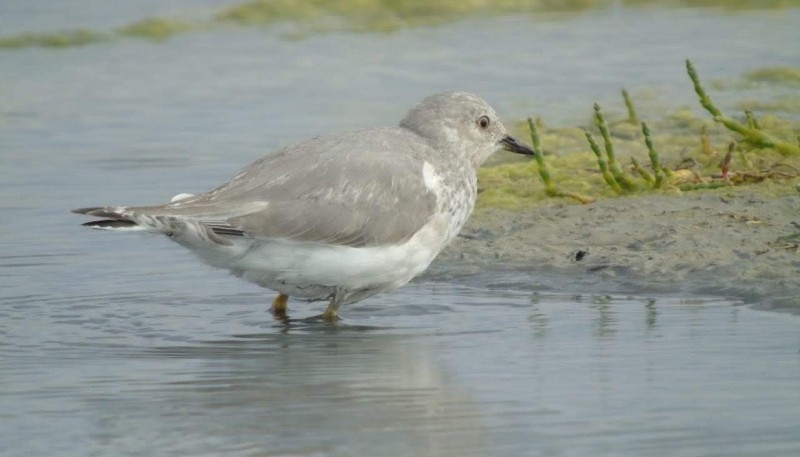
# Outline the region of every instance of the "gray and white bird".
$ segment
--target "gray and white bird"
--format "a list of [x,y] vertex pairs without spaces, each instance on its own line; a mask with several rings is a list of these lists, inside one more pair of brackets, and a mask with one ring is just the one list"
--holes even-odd
[[411,109],[397,127],[376,128],[316,137],[275,151],[250,164],[228,182],[208,192],[195,195],[182,194],[164,205],[138,207],[112,206],[77,209],[73,212],[101,218],[82,225],[98,229],[121,231],[139,230],[165,235],[198,255],[206,263],[281,294],[272,304],[277,312],[285,310],[286,297],[330,301],[322,317],[330,322],[336,320],[340,306],[400,287],[425,270],[437,255],[457,235],[472,212],[477,196],[476,169],[493,153],[501,149],[532,156],[534,151],[509,135],[493,109],[478,96],[460,91],[431,95]]

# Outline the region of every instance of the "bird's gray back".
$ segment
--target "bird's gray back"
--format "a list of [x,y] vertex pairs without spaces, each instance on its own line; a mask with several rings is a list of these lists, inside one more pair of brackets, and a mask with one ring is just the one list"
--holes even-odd
[[190,217],[195,219],[225,222],[232,227],[243,230],[246,235],[258,238],[278,238],[354,246],[368,246],[398,243],[408,239],[428,221],[436,209],[436,195],[427,187],[422,175],[425,161],[436,163],[440,152],[431,149],[423,139],[402,128],[380,128],[313,138],[281,149],[258,160],[244,169],[230,181],[205,194],[157,207],[156,213]]

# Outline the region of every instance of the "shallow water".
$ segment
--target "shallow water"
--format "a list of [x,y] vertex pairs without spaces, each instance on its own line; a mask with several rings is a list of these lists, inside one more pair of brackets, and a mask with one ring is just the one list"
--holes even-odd
[[479,286],[423,282],[348,309],[339,327],[298,323],[285,327],[269,319],[263,294],[237,292],[235,286],[192,282],[192,292],[156,290],[159,282],[141,290],[56,291],[4,299],[0,364],[4,426],[0,435],[9,455],[663,455],[796,455],[800,450],[798,431],[800,363],[797,317],[754,310],[727,301],[702,299],[576,296],[538,293],[526,289],[524,277],[514,288],[505,275],[498,290],[489,278]]
[[[691,56],[704,79],[730,77],[761,66],[800,65],[800,10],[723,14],[706,11],[614,8],[575,16],[468,21],[383,35],[334,33],[287,41],[281,29],[230,29],[182,35],[160,44],[133,40],[78,48],[0,50],[0,361],[0,454],[5,455],[646,455],[797,455],[800,450],[800,367],[798,317],[755,310],[713,297],[592,296],[581,290],[549,291],[541,278],[494,272],[446,283],[427,280],[346,308],[342,326],[278,325],[266,313],[268,293],[197,264],[191,255],[165,240],[84,231],[68,208],[107,203],[145,204],[212,187],[267,150],[316,133],[395,122],[416,99],[439,90],[461,88],[481,93],[509,120],[535,113],[555,122],[584,122],[595,99],[617,105],[620,85],[644,92],[669,109],[694,102],[681,61]],[[17,1],[0,4],[0,28],[9,32],[123,24],[157,12],[158,2],[129,2],[140,6],[109,9],[87,0],[43,15]],[[296,318],[319,313],[319,305],[291,305]],[[714,94],[724,104],[742,97],[742,92]],[[174,4],[199,7],[212,3],[188,1]]]

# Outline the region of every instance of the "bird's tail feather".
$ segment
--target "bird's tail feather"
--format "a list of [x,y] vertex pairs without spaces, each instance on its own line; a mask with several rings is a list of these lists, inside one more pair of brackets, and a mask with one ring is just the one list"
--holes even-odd
[[82,225],[93,229],[131,231],[134,230],[146,230],[146,228],[140,225],[131,218],[124,214],[124,208],[116,207],[90,207],[86,208],[72,209],[72,213],[82,214],[95,217],[104,218],[102,219],[83,223]]
[[143,231],[163,234],[171,237],[176,236],[176,241],[183,239],[188,242],[195,238],[208,240],[221,245],[230,245],[232,242],[219,235],[227,235],[232,233],[215,233],[216,229],[200,221],[178,216],[159,214],[161,207],[139,207],[135,208],[121,207],[90,207],[71,210],[75,213],[101,218],[103,219],[87,222],[81,225],[95,229],[117,231]]
[[109,219],[105,219],[101,220],[97,220],[84,223],[81,225],[83,226],[101,230],[122,231],[145,231],[145,228],[133,222],[129,221]]

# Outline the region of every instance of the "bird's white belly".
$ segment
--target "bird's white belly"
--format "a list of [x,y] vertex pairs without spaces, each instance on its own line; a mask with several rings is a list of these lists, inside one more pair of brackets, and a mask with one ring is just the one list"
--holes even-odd
[[451,230],[449,218],[444,215],[437,215],[409,240],[401,244],[379,246],[357,247],[278,240],[230,239],[234,246],[215,246],[210,251],[196,246],[192,249],[209,264],[229,270],[235,275],[270,289],[298,298],[317,300],[327,299],[338,289],[346,291],[358,299],[402,286],[415,276],[423,272],[449,240]]

